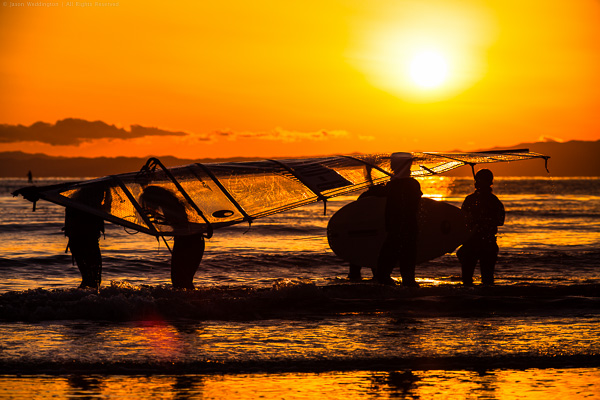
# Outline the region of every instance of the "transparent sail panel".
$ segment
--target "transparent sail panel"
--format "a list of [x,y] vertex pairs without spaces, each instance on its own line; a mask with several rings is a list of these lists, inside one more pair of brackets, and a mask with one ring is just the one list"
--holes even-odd
[[275,163],[263,162],[232,164],[206,165],[222,185],[224,189],[239,205],[247,214],[255,218],[310,203],[317,200],[317,196],[286,169]]

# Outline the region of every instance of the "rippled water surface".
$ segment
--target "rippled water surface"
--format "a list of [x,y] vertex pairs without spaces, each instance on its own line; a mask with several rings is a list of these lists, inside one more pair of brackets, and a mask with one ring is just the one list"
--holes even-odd
[[[0,397],[233,398],[499,398],[596,398],[600,390],[600,179],[591,178],[496,178],[495,191],[507,209],[506,225],[500,229],[498,241],[501,251],[495,288],[460,286],[460,268],[453,253],[417,266],[418,289],[380,286],[370,281],[371,272],[365,269],[363,283],[346,280],[347,266],[328,249],[325,225],[333,212],[356,197],[349,196],[328,201],[326,216],[321,203],[217,232],[208,244],[197,278],[195,291],[176,291],[170,287],[169,253],[165,245],[146,235],[130,233],[110,223],[101,242],[104,263],[102,288],[98,291],[75,289],[81,278],[65,251],[66,241],[62,233],[64,209],[41,201],[33,213],[29,202],[10,196],[11,191],[26,184],[22,180],[0,179],[0,363]],[[420,181],[426,196],[459,206],[472,187],[470,178],[428,178]],[[48,179],[38,185],[61,181]]]

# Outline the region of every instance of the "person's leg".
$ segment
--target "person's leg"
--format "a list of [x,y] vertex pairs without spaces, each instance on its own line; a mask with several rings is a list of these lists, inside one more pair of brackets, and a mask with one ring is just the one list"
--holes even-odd
[[495,266],[497,261],[498,253],[499,249],[496,243],[491,243],[486,245],[484,250],[481,255],[480,264],[482,281],[483,285],[494,285],[494,274]]
[[377,270],[375,272],[374,277],[379,283],[390,284],[394,283],[391,277],[392,271],[398,260],[399,255],[398,250],[399,238],[395,235],[388,234],[384,242],[379,254],[377,266]]
[[171,263],[171,280],[174,287],[179,288],[194,289],[193,279],[202,259],[205,247],[204,237],[200,234],[197,235],[181,236],[174,236],[174,242]]
[[359,265],[354,264],[350,263],[349,268],[348,279],[352,281],[359,281],[362,279],[361,270],[361,266]]
[[476,265],[478,260],[475,249],[467,244],[465,244],[459,248],[456,254],[461,264],[462,281],[464,285],[470,286],[473,285],[473,276]]
[[399,258],[400,271],[402,278],[402,285],[413,287],[419,286],[415,279],[417,244],[416,235],[412,235],[409,237],[402,238],[400,247]]
[[98,239],[93,238],[78,237],[69,240],[69,247],[82,277],[81,288],[89,287],[92,288],[99,288],[101,283],[102,263],[102,259]]
[[89,257],[90,267],[92,278],[96,284],[96,287],[99,288],[101,284],[102,266],[102,258],[99,243],[97,239],[90,243]]

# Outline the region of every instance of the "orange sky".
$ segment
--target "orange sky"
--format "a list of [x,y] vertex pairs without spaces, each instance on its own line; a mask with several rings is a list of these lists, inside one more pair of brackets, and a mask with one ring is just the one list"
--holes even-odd
[[[66,2],[3,3],[0,12],[0,123],[9,128],[41,121],[50,124],[69,118],[104,122],[129,132],[132,125],[183,133],[177,136],[157,135],[125,139],[87,137],[72,144],[58,144],[28,136],[27,141],[0,136],[0,151],[17,150],[67,156],[166,155],[195,158],[238,156],[272,157],[361,152],[473,150],[550,138],[558,140],[599,140],[600,136],[600,4],[597,0],[558,1],[345,0],[181,2],[126,1],[98,3]],[[416,54],[430,50],[444,61],[444,79],[438,86],[420,87],[410,73]]]

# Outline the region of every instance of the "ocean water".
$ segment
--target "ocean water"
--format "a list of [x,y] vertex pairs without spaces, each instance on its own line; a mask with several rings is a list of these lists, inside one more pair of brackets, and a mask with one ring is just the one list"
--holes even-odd
[[[416,267],[420,288],[387,287],[370,282],[371,272],[365,269],[363,282],[347,281],[347,267],[327,246],[326,227],[331,214],[357,196],[329,199],[325,216],[322,202],[253,222],[252,226],[240,225],[220,230],[210,239],[192,291],[174,290],[170,287],[169,253],[165,245],[152,237],[107,224],[106,237],[100,240],[103,257],[103,283],[100,291],[76,289],[81,277],[65,251],[66,240],[62,233],[64,208],[40,201],[34,213],[30,202],[10,196],[12,191],[28,183],[18,179],[0,179],[0,398],[263,398],[457,398],[513,399],[520,398],[568,399],[600,398],[600,178],[512,178],[497,178],[493,189],[507,208],[506,224],[499,231],[500,257],[494,287],[463,288],[455,254],[449,254]],[[472,188],[472,179],[437,177],[419,180],[426,196],[459,206]],[[55,183],[66,177],[35,181],[39,185]]]

